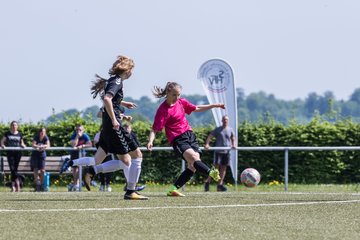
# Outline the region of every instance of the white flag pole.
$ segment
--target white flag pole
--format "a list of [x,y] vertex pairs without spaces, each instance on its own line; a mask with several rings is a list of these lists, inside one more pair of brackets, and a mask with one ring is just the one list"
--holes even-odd
[[[215,108],[211,109],[215,120],[216,126],[221,126],[221,120],[223,115],[229,115],[229,126],[233,128],[235,135],[236,143],[238,138],[238,128],[237,105],[236,88],[235,84],[233,71],[230,65],[223,60],[219,59],[211,59],[202,64],[198,72],[198,78],[201,82],[210,104],[217,103],[225,103],[225,109]],[[237,171],[238,167],[238,150],[231,150],[230,153],[231,161],[230,165],[233,177],[235,181],[235,185],[237,185],[238,173]]]

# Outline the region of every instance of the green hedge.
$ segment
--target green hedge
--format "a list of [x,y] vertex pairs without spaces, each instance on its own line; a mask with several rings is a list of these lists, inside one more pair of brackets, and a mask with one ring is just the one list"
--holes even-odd
[[[238,146],[360,146],[360,124],[347,120],[338,121],[334,123],[330,123],[319,118],[315,118],[307,124],[299,124],[294,121],[287,125],[272,121],[255,123],[241,122],[238,131]],[[289,182],[294,183],[352,183],[360,181],[360,151],[289,151]],[[141,177],[142,182],[153,181],[151,182],[169,183],[174,181],[181,171],[181,159],[175,155],[173,151],[144,151],[143,171]],[[261,173],[263,184],[274,180],[284,182],[284,151],[239,151],[239,173],[247,167],[254,167]],[[99,129],[100,122],[89,118],[85,119],[77,115],[73,115],[46,126],[48,135],[51,141],[52,146],[69,146],[69,139],[74,129],[75,125],[80,123],[84,125],[86,131],[92,138]],[[26,144],[30,146],[33,136],[43,123],[20,123],[20,130],[24,135]],[[142,146],[146,145],[151,124],[137,121],[133,125],[133,129],[137,134]],[[214,126],[206,126],[193,129],[202,146],[207,136]],[[157,136],[153,146],[169,146],[163,132]],[[204,151],[202,160],[209,164],[212,163],[213,151]],[[0,124],[0,136],[9,129],[9,124]],[[204,181],[203,177],[197,174],[192,180],[200,184]],[[115,173],[114,178],[123,180],[122,173]],[[232,183],[232,177],[229,169],[226,180]],[[50,152],[51,155],[60,155],[68,153]]]

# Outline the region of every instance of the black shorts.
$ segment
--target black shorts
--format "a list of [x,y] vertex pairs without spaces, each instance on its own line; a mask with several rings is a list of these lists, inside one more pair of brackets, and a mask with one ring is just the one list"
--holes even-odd
[[230,155],[229,151],[228,153],[221,153],[215,152],[214,155],[214,165],[222,165],[226,166],[229,165],[230,159]]
[[[112,124],[110,117],[108,116],[106,112],[103,112],[103,127],[100,134],[99,145],[106,153],[120,154],[122,155],[130,152],[135,150],[139,147],[137,143],[129,133],[121,125],[119,130],[114,130]],[[120,122],[122,120],[116,119]]]
[[201,151],[195,135],[192,131],[188,131],[176,137],[172,142],[173,148],[177,154],[181,156],[183,159],[183,155],[186,150],[190,148],[192,148],[194,151],[199,153],[201,158],[202,152],[203,151]]

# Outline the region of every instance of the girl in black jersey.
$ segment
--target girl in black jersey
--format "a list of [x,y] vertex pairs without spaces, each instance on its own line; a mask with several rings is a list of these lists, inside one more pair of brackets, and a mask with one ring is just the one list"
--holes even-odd
[[[7,159],[11,173],[12,191],[13,192],[19,192],[20,190],[20,182],[21,180],[19,175],[18,174],[18,168],[22,154],[21,151],[9,151],[11,150],[7,151]],[[23,140],[23,135],[18,130],[18,124],[15,120],[10,123],[10,130],[4,134],[3,138],[1,140],[1,146],[2,148],[11,147],[20,147],[24,148],[26,147]]]
[[123,199],[134,200],[146,200],[148,198],[139,194],[135,190],[140,174],[141,170],[142,154],[137,143],[125,129],[121,125],[121,106],[131,109],[136,107],[135,103],[123,101],[123,81],[127,79],[131,76],[134,63],[132,59],[124,56],[118,56],[112,67],[109,71],[110,78],[106,80],[97,75],[95,80],[91,88],[91,92],[94,99],[99,95],[103,102],[104,108],[102,116],[102,128],[99,141],[99,147],[96,152],[94,158],[81,158],[76,160],[64,162],[61,172],[71,166],[77,166],[81,165],[94,166],[89,168],[89,170],[85,175],[85,186],[90,191],[90,182],[94,175],[101,172],[105,173],[115,171],[121,169],[120,163],[116,164],[112,161],[101,164],[109,152],[115,154],[125,165],[130,166],[129,177],[127,184],[127,190]]

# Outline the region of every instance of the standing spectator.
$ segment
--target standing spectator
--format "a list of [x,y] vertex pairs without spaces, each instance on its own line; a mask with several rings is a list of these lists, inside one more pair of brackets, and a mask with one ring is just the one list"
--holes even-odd
[[[86,155],[86,153],[84,149],[87,148],[92,147],[92,143],[90,137],[84,131],[84,126],[80,124],[76,126],[75,130],[70,139],[70,143],[74,150],[70,152],[70,156],[71,160],[76,159],[80,157],[82,157]],[[73,166],[72,169],[72,173],[73,177],[72,182],[68,187],[69,192],[70,191],[79,191],[80,182],[79,177],[79,169],[77,166]],[[79,156],[79,152],[80,152],[82,156]]]
[[31,158],[31,169],[33,170],[34,176],[34,185],[35,191],[44,191],[44,182],[45,166],[45,162],[47,154],[46,153],[46,149],[50,147],[50,141],[47,135],[46,134],[46,128],[42,127],[34,137],[33,139],[32,146],[35,150],[32,151]]
[[[22,152],[20,151],[13,151],[9,150],[8,152],[7,150],[7,159],[8,163],[11,173],[11,191],[14,192],[19,192],[21,187],[21,179],[19,175],[18,174],[18,168],[22,154]],[[24,148],[27,146],[24,144],[23,135],[18,130],[18,124],[15,120],[10,123],[10,130],[7,132],[5,134],[1,140],[1,146],[4,150],[7,147],[20,147]]]
[[223,103],[203,105],[194,105],[184,98],[180,98],[182,86],[175,82],[168,82],[164,88],[154,87],[154,96],[158,98],[166,97],[165,99],[160,105],[155,116],[153,125],[149,135],[149,141],[147,145],[147,149],[152,150],[155,134],[165,128],[165,133],[169,143],[172,145],[175,152],[187,162],[187,169],[184,170],[167,193],[168,196],[185,196],[177,190],[187,182],[188,182],[196,171],[203,174],[207,177],[211,177],[218,181],[220,177],[217,168],[210,169],[206,164],[201,161],[201,151],[195,135],[184,114],[190,114],[193,112],[200,112],[215,108],[225,108]]
[[[229,125],[229,118],[226,114],[222,118],[222,126],[215,128],[208,136],[205,142],[205,149],[208,149],[211,139],[215,136],[215,147],[229,147],[236,148],[234,131]],[[219,170],[220,178],[217,187],[217,191],[227,191],[227,189],[224,185],[224,180],[226,173],[227,167],[230,161],[230,150],[216,150],[214,153],[214,159],[213,163],[215,167]],[[204,186],[205,191],[209,191],[209,186],[212,178],[208,178]]]

